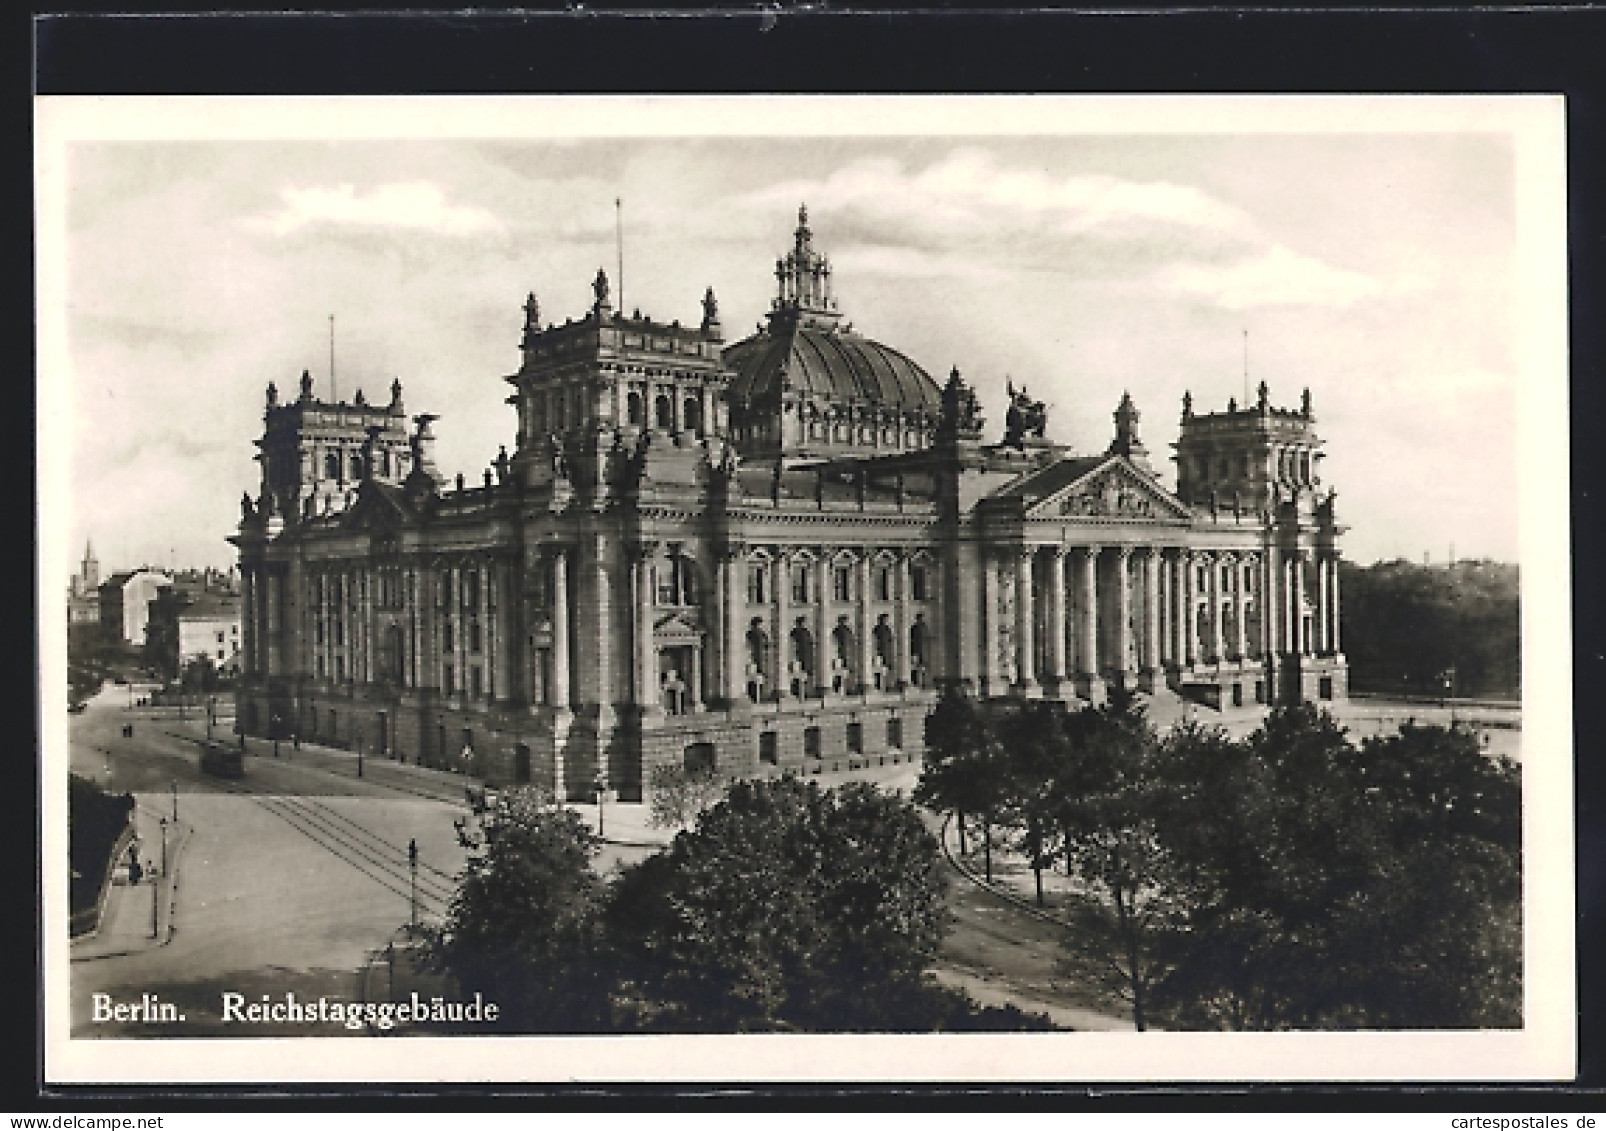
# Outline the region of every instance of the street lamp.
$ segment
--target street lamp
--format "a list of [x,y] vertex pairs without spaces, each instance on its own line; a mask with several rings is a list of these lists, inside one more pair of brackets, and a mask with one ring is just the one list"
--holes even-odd
[[172,819],[176,827],[179,818],[178,809],[178,795],[176,779],[173,779],[171,783],[172,799],[172,810],[173,814]]
[[359,728],[355,735],[354,741],[356,749],[357,759],[357,777],[363,777],[363,740],[361,731]]
[[159,822],[161,833],[161,858],[162,862],[160,875],[166,876],[168,870],[167,847],[167,837],[168,821],[166,817],[162,817]]
[[607,788],[605,780],[599,776],[594,785],[598,810],[598,838],[604,837],[604,804]]
[[418,921],[417,886],[418,849],[415,838],[411,838],[409,843],[408,850],[410,877],[410,919],[412,932],[416,933]]
[[280,755],[280,750],[279,727],[280,718],[277,713],[273,713],[270,717],[270,724],[272,732],[274,745],[274,751],[273,756],[277,759]]

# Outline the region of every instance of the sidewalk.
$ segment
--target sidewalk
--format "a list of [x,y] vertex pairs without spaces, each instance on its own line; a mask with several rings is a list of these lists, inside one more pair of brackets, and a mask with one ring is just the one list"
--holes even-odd
[[169,815],[167,831],[167,870],[161,874],[161,810],[157,802],[166,802],[166,795],[136,795],[135,817],[138,848],[142,867],[150,865],[140,885],[129,885],[126,855],[115,863],[113,885],[107,897],[98,931],[71,941],[70,961],[87,961],[145,952],[165,945],[172,939],[174,908],[183,852],[193,836],[193,827],[183,821],[173,822]]

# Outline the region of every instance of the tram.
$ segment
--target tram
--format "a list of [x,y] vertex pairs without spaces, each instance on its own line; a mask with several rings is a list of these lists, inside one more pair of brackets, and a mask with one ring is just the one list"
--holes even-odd
[[243,752],[237,745],[215,740],[207,740],[202,743],[200,767],[203,772],[216,776],[230,778],[243,778],[245,774]]

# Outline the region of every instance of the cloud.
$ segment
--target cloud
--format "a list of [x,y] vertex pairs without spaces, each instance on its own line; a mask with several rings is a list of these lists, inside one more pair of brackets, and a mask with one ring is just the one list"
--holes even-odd
[[452,236],[502,230],[503,224],[492,213],[477,207],[449,204],[441,188],[427,181],[383,184],[362,195],[350,184],[283,188],[280,193],[284,207],[276,213],[247,221],[251,226],[282,236],[312,224],[335,224],[374,228],[398,228],[429,231]]
[[1253,231],[1253,221],[1245,212],[1194,187],[1166,182],[1140,182],[1098,173],[1053,174],[1041,169],[1002,166],[994,155],[978,149],[960,149],[918,171],[907,170],[896,160],[881,158],[856,161],[819,180],[790,180],[739,197],[737,206],[767,211],[804,200],[838,224],[850,215],[871,224],[888,239],[899,236],[923,244],[936,237],[1018,229],[1074,235],[1101,233],[1136,237],[1163,232],[1189,231],[1241,238]]
[[879,276],[923,279],[952,278],[976,282],[999,282],[1010,278],[1009,272],[957,255],[939,255],[912,248],[858,245],[843,248],[832,256],[835,270],[848,276]]
[[1173,263],[1157,273],[1155,280],[1162,290],[1175,295],[1191,297],[1231,310],[1271,306],[1310,306],[1346,308],[1359,301],[1421,289],[1425,284],[1417,276],[1402,276],[1389,280],[1331,265],[1278,244],[1260,252],[1225,264]]

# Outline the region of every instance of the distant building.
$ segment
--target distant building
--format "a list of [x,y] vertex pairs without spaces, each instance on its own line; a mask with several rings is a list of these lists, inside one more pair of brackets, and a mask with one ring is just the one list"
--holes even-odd
[[132,571],[122,571],[114,574],[99,586],[99,605],[100,621],[106,641],[143,645],[146,641],[146,631],[150,614],[149,607],[161,588],[172,584],[172,577],[153,569],[143,568]]
[[73,625],[98,623],[100,619],[100,599],[99,590],[100,582],[99,565],[91,545],[86,542],[86,548],[79,572],[70,579],[68,594],[68,622]]
[[239,597],[220,589],[195,588],[191,585],[177,584],[162,588],[151,604],[147,636],[148,654],[162,673],[170,678],[178,677],[191,662],[205,657],[221,675],[231,676],[239,671],[240,661],[241,623]]

